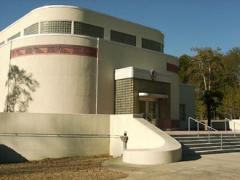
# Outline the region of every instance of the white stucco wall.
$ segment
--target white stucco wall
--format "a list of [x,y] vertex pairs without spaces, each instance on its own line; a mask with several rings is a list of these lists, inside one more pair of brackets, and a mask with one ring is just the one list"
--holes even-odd
[[[1,96],[0,113],[4,110],[7,87],[5,85],[7,79],[7,75],[9,63],[12,65],[17,65],[21,69],[25,70],[28,74],[32,74],[34,79],[39,82],[39,87],[31,95],[33,99],[29,104],[28,112],[39,113],[87,113],[94,114],[96,111],[96,58],[94,57],[76,55],[62,54],[46,54],[26,55],[13,58],[10,61],[10,42],[6,47],[0,48],[0,50],[3,54],[1,61],[0,86],[2,86]],[[78,45],[97,48],[97,40],[93,39],[70,36],[58,35],[45,35],[43,36],[37,36],[17,39],[12,42],[11,49],[13,49],[30,46],[58,44],[71,45]]]
[[240,119],[233,119],[229,121],[229,127],[233,132],[235,130],[238,134],[240,131]]
[[[38,160],[46,158],[57,158],[71,156],[84,156],[105,154],[109,154],[109,137],[91,137],[85,138],[83,134],[98,135],[109,135],[109,115],[97,115],[51,114],[18,113],[0,113],[0,145],[1,158],[7,158],[6,153],[5,156],[1,149],[3,145],[8,147],[28,160]],[[81,135],[72,137],[75,134],[81,134]],[[5,135],[7,133],[12,133],[9,135]],[[72,136],[63,136],[67,134]],[[57,138],[56,135],[60,135]],[[42,135],[42,137],[38,135]]]
[[[163,43],[164,36],[160,31],[140,25],[116,18],[87,10],[74,7],[64,6],[48,6],[35,9],[2,31],[0,33],[0,42],[8,38],[19,31],[23,33],[23,29],[36,22],[45,21],[64,20],[73,22],[78,21],[95,25],[100,26],[104,28],[104,39],[100,39],[99,45],[97,39],[84,36],[73,35],[73,28],[71,34],[38,34],[26,36],[21,35],[21,37],[13,40],[11,49],[35,45],[57,44],[80,45],[99,49],[99,54],[98,58],[59,54],[55,54],[20,56],[11,60],[11,64],[15,64],[33,74],[33,76],[40,84],[35,93],[32,93],[33,100],[30,104],[28,111],[36,113],[96,113],[109,114],[114,113],[114,70],[130,66],[141,69],[148,70],[155,69],[159,74],[168,76],[168,81],[171,85],[170,102],[171,120],[179,120],[179,79],[177,73],[173,72],[167,71],[167,62],[178,66],[177,58],[169,55],[141,48],[141,42],[142,38],[148,38]],[[110,41],[110,31],[113,30],[131,34],[136,36],[136,47],[125,44]],[[0,47],[0,52],[2,52],[5,61],[1,63],[3,71],[0,72],[0,86],[5,86],[6,79],[7,65],[9,62],[10,41],[8,44]],[[1,93],[0,112],[3,112],[6,94],[6,86]],[[98,74],[98,79],[95,78]]]
[[122,134],[126,131],[128,136],[127,149],[123,151],[123,144],[121,140],[116,138],[110,138],[110,155],[115,157],[119,156],[123,154],[123,161],[127,163],[136,164],[148,165],[169,163],[179,161],[181,160],[182,154],[181,144],[161,130],[156,127],[152,124],[145,120],[141,118],[136,118],[132,115],[110,115],[110,134]]
[[[137,149],[135,148],[142,149],[148,149],[155,148],[159,147],[164,144],[164,139],[155,132],[154,132],[144,124],[139,121],[135,120],[132,115],[111,115],[110,120],[110,133],[113,134],[118,134],[123,135],[126,130],[129,140],[127,144],[127,148],[130,149]],[[122,153],[123,155],[123,149],[122,145],[123,145],[122,141],[120,139],[116,138],[117,139],[111,139],[110,144],[110,154],[116,157],[121,155]]]
[[100,39],[99,50],[99,83],[98,100],[99,112],[105,113],[105,109],[110,109],[113,113],[114,101],[111,100],[114,99],[114,70],[127,67],[132,67],[147,70],[153,69],[160,74],[169,77],[164,81],[170,83],[171,89],[170,95],[171,117],[172,120],[179,120],[179,79],[178,74],[173,72],[167,71],[167,62],[178,66],[178,61],[175,57],[160,53],[149,50],[143,50],[143,49],[114,42],[106,41]]
[[6,82],[8,78],[9,64],[10,53],[9,48],[10,48],[10,44],[6,44],[0,48],[0,80],[0,112],[3,112],[4,110],[5,104],[5,100],[8,92],[8,88],[6,86]]
[[[46,158],[56,158],[72,156],[83,156],[107,154],[117,157],[123,155],[123,161],[128,163],[139,164],[158,164],[174,162],[181,160],[181,145],[174,139],[142,118],[134,118],[133,115],[104,115],[58,114],[17,113],[0,113],[0,162],[19,161],[19,157],[29,160],[38,160]],[[127,146],[127,150],[123,151],[123,143],[120,138],[123,134],[126,130],[129,139]]]

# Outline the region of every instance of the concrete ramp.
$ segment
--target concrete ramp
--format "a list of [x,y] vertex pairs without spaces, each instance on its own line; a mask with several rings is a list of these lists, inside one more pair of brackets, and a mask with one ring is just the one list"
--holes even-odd
[[169,163],[179,161],[181,160],[182,153],[181,144],[173,138],[161,130],[145,120],[141,118],[134,118],[133,115],[112,115],[110,118],[110,134],[123,134],[124,131],[126,131],[129,138],[127,145],[127,150],[123,150],[123,143],[118,142],[122,140],[112,138],[110,141],[110,154],[116,157],[122,155],[123,157],[123,161],[127,163],[136,164],[149,165]]

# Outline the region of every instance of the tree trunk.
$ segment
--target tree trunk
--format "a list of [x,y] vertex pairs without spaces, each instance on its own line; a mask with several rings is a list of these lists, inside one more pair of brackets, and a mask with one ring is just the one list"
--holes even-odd
[[211,126],[211,105],[209,104],[207,104],[207,118],[208,126]]

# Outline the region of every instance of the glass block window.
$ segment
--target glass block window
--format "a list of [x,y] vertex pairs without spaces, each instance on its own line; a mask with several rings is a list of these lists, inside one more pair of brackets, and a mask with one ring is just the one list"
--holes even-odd
[[142,48],[148,49],[160,52],[163,52],[163,45],[159,42],[158,42],[151,40],[142,38]]
[[58,33],[67,34],[71,34],[71,21],[44,21],[42,22],[41,23],[40,28],[40,32],[43,33]]
[[38,34],[38,23],[34,23],[36,24],[33,24],[24,29],[24,35]]
[[130,45],[136,46],[136,36],[120,32],[119,32],[112,30],[111,31],[111,40],[114,41],[127,44]]
[[104,37],[104,28],[97,26],[84,23],[80,22],[74,22],[74,34],[83,35],[102,38]]
[[20,37],[21,33],[19,32],[14,35],[8,38],[7,41],[13,40],[14,39]]

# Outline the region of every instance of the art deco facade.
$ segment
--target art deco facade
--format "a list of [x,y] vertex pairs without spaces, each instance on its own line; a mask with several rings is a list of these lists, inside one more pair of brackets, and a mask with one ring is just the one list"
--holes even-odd
[[74,113],[91,114],[112,114],[116,113],[127,114],[141,114],[161,128],[169,128],[179,125],[179,91],[178,62],[177,58],[164,53],[164,35],[160,31],[137,24],[88,10],[70,6],[54,6],[46,6],[35,9],[0,32],[0,111],[26,111],[36,113],[49,113],[70,114]]

